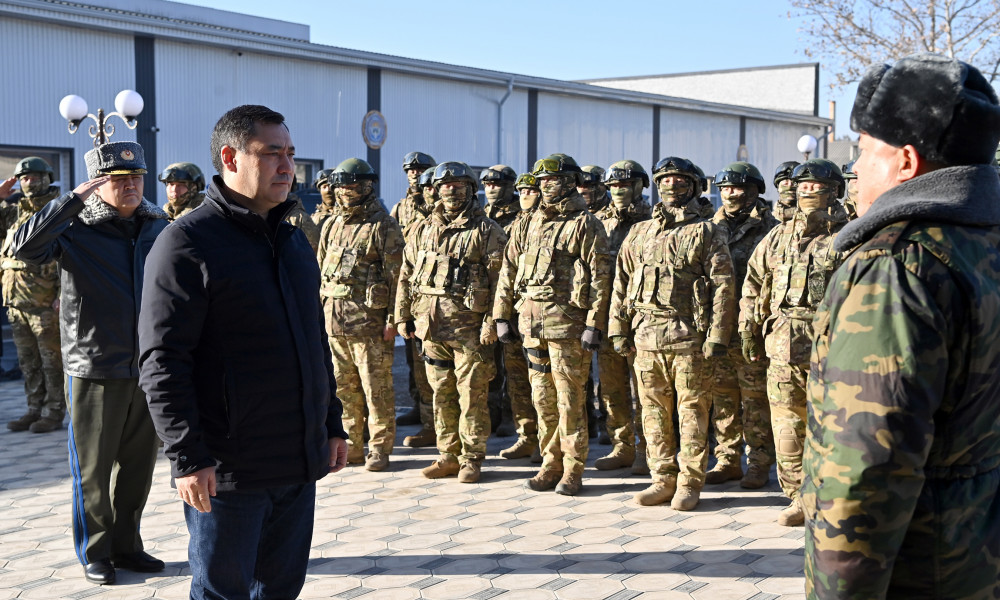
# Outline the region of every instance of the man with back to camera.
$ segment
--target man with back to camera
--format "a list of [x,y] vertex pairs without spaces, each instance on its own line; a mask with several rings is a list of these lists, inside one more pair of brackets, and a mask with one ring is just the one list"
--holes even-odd
[[115,583],[115,567],[140,572],[162,572],[165,563],[145,553],[139,531],[140,518],[149,491],[158,448],[156,437],[138,380],[137,324],[145,259],[156,237],[167,226],[167,214],[143,197],[144,154],[141,145],[129,141],[105,143],[85,153],[88,181],[42,207],[15,232],[11,249],[16,259],[37,266],[56,258],[60,269],[60,333],[70,416],[69,445],[70,468],[73,480],[74,545],[88,581],[99,584]]
[[853,168],[858,178],[857,219],[845,225],[834,243],[837,251],[853,251],[833,277],[817,313],[809,383],[808,426],[801,499],[806,512],[805,563],[806,594],[812,598],[994,598],[1000,595],[1000,383],[1000,186],[991,162],[1000,136],[1000,108],[995,91],[978,70],[963,62],[932,54],[916,54],[889,65],[872,65],[861,79],[851,117],[851,128],[859,132],[861,153]]
[[218,173],[207,189],[204,207],[175,221],[149,255],[140,321],[141,381],[181,499],[190,536],[191,598],[295,598],[303,585],[312,535],[316,480],[346,466],[347,446],[320,299],[320,269],[304,232],[283,221],[295,202],[286,199],[294,175],[294,146],[282,115],[263,106],[245,105],[230,110],[216,123],[211,140],[213,163]]

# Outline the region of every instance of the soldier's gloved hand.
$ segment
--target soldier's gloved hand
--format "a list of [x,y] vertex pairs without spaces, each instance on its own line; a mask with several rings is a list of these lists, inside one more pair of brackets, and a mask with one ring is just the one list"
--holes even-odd
[[726,346],[722,344],[714,342],[706,341],[703,345],[703,353],[705,357],[721,357],[726,355]]
[[634,352],[634,348],[631,345],[628,336],[622,335],[609,336],[609,340],[612,344],[614,351],[618,354],[624,357]]
[[741,340],[741,347],[743,358],[747,363],[760,361],[762,353],[756,336],[752,332],[744,331],[740,332]]
[[480,344],[485,346],[495,343],[498,339],[497,331],[493,321],[489,320],[482,323],[480,334]]
[[397,323],[397,330],[403,338],[408,339],[413,339],[415,331],[415,326],[413,320],[408,320],[403,322]]
[[588,351],[598,350],[601,344],[603,335],[601,331],[593,327],[587,326],[581,337],[581,345],[583,350]]
[[497,340],[498,338],[501,343],[508,344],[514,343],[519,340],[517,335],[513,330],[509,321],[505,319],[497,319],[495,321]]

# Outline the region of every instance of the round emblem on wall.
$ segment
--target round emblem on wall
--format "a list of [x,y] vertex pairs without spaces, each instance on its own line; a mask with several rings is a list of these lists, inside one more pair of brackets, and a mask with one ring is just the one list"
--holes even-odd
[[369,148],[378,149],[383,145],[386,139],[387,127],[385,118],[378,110],[371,110],[364,116],[362,124],[362,132],[364,141]]

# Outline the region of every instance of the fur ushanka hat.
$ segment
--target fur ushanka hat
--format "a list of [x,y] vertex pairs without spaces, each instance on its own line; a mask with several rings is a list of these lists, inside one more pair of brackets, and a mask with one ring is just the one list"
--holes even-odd
[[912,144],[923,159],[949,166],[992,163],[1000,138],[1000,109],[996,93],[978,69],[964,62],[928,52],[904,57],[891,66],[884,64],[870,66],[861,79],[851,115],[851,129],[870,135],[896,147]]

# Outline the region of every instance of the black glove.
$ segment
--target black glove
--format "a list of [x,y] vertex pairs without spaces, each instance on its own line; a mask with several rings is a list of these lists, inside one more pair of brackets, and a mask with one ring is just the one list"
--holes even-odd
[[493,322],[495,322],[498,339],[501,343],[508,344],[514,343],[520,339],[513,329],[508,321],[504,319],[498,319]]
[[581,345],[583,350],[588,351],[598,350],[600,346],[603,335],[601,331],[595,328],[587,326],[581,337]]

